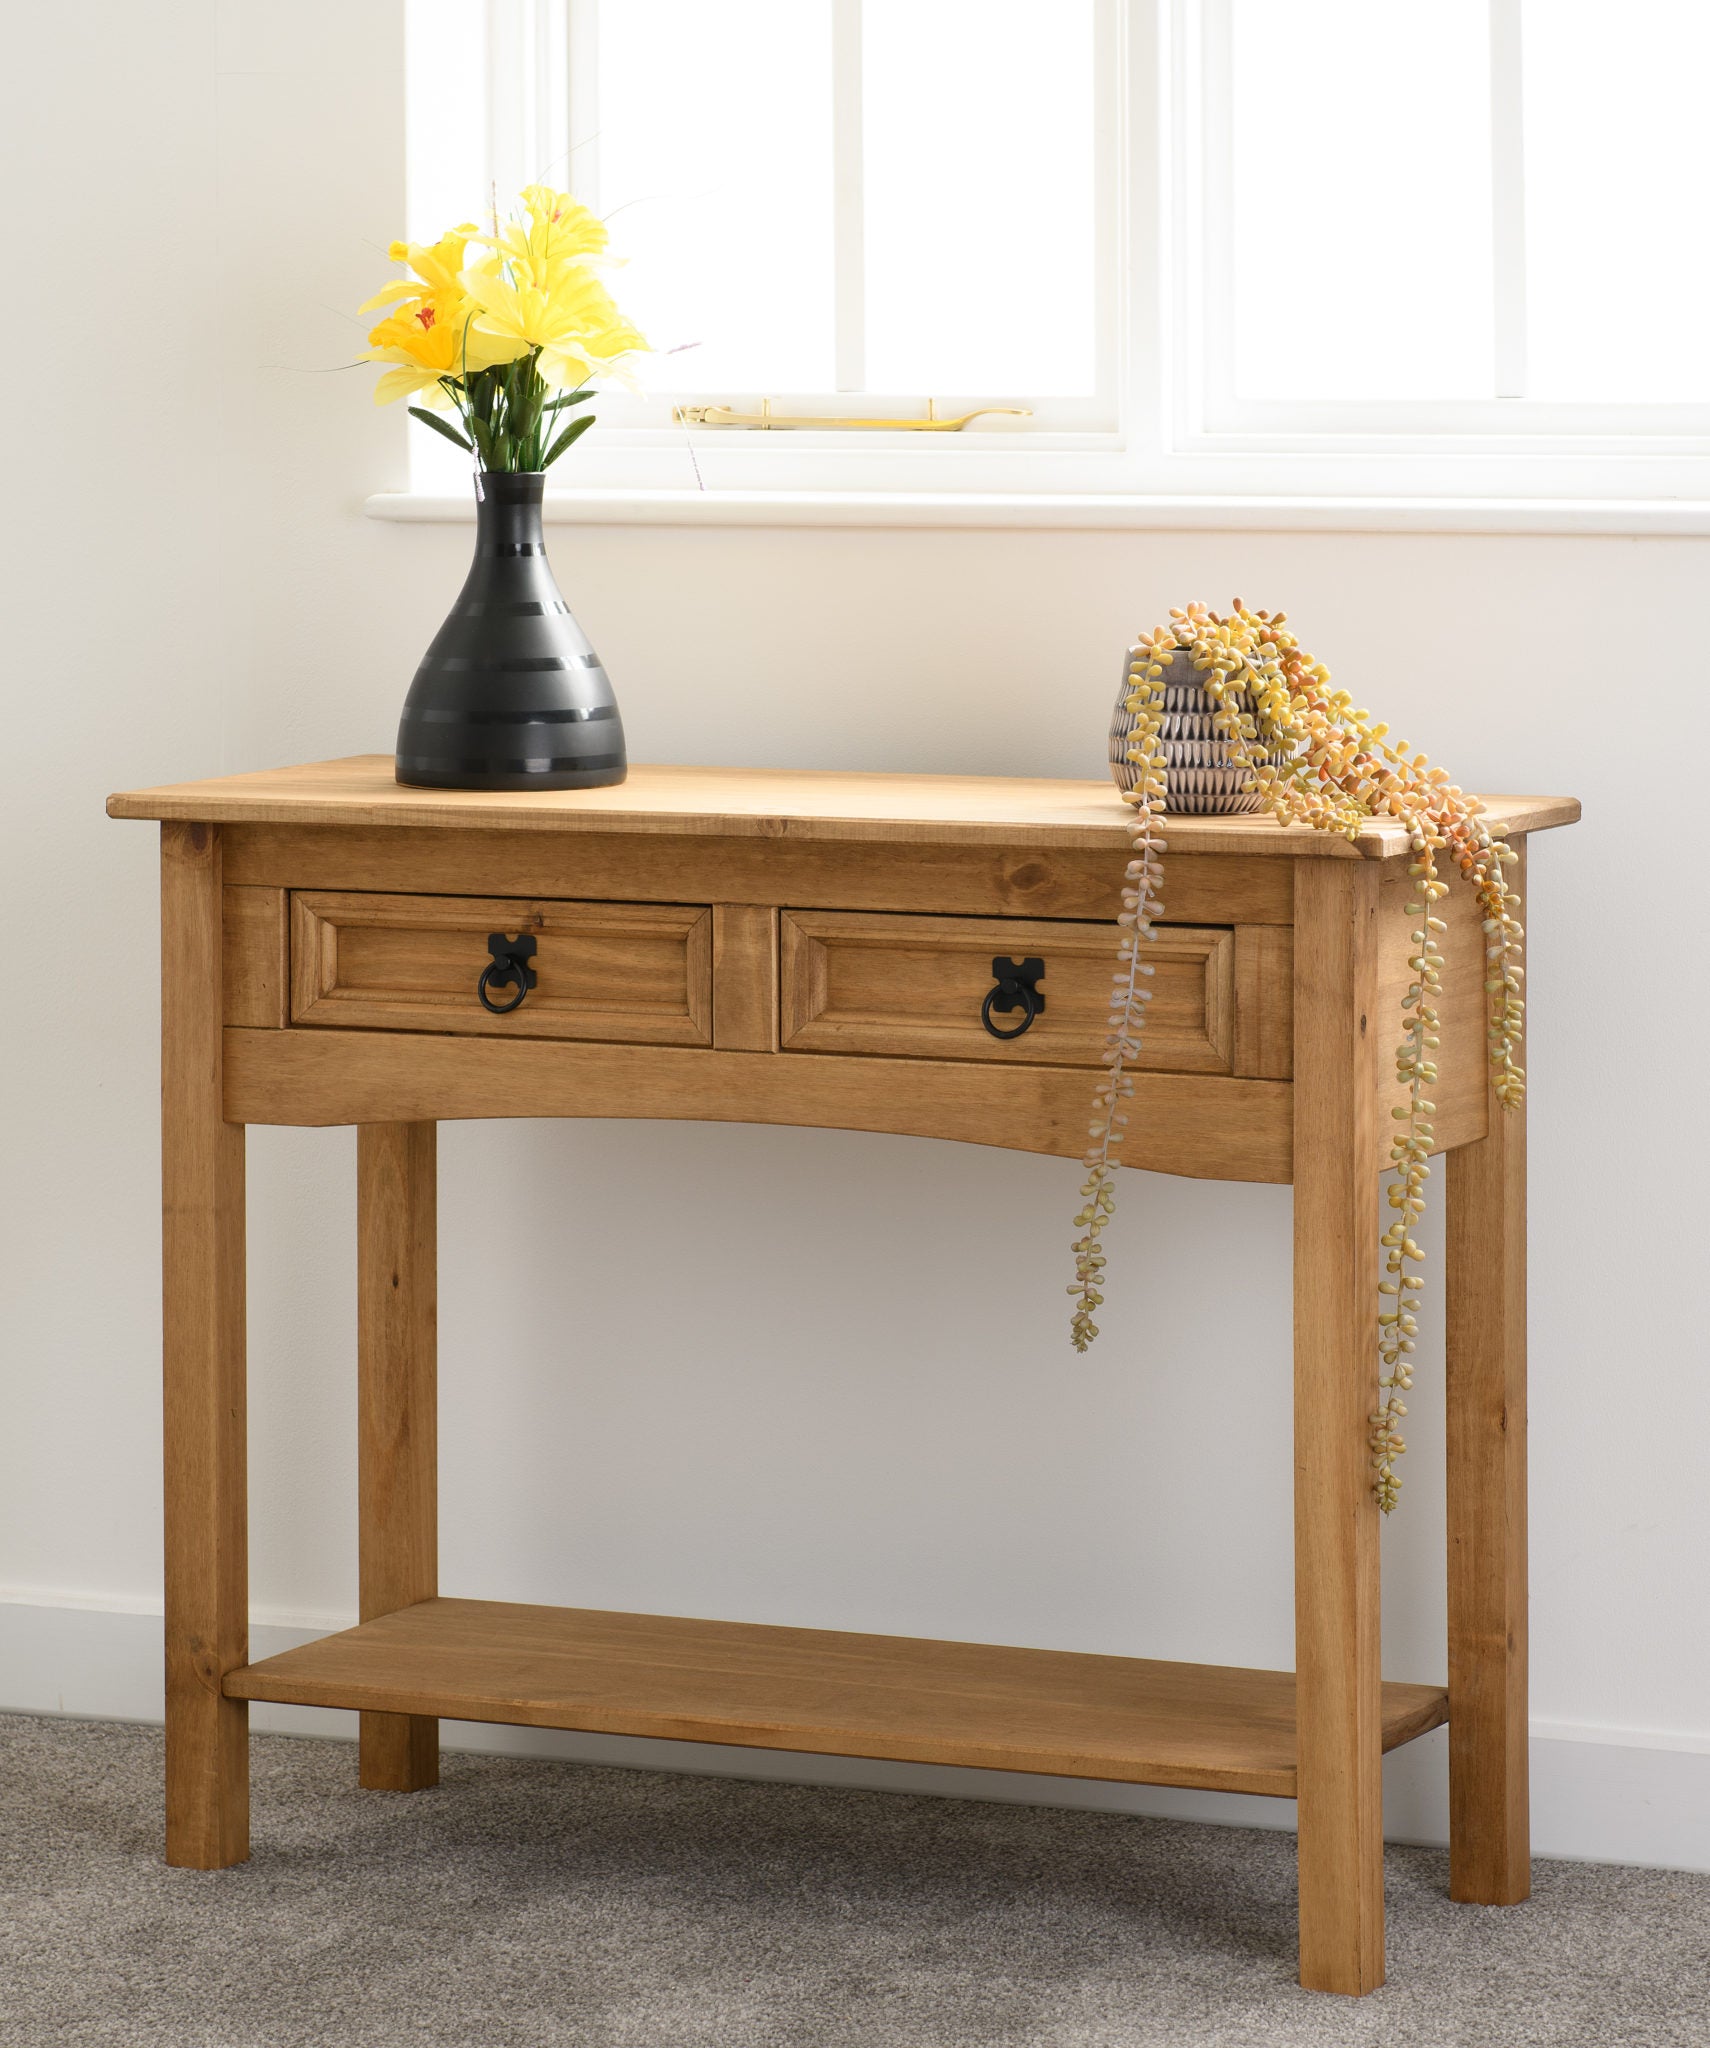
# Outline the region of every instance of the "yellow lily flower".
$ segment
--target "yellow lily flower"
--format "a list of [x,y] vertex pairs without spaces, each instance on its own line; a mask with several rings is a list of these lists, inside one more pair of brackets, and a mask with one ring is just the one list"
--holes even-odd
[[413,245],[397,239],[388,246],[388,260],[406,263],[416,274],[414,279],[397,281],[381,290],[357,310],[365,312],[403,299],[421,297],[424,291],[444,300],[459,297],[457,278],[463,266],[467,243],[479,233],[473,224],[466,223],[445,233],[434,245]]
[[[386,367],[373,393],[377,404],[410,397],[439,408],[457,407],[483,461],[501,470],[544,460],[554,417],[544,410],[543,385],[553,390],[577,389],[608,376],[630,385],[623,359],[648,345],[617,307],[596,274],[608,262],[606,226],[588,209],[549,185],[526,187],[519,214],[485,234],[465,222],[430,244],[392,243],[388,254],[411,274],[384,287],[362,309],[383,314],[369,335],[368,359]],[[484,373],[515,363],[517,373],[485,378]]]
[[384,404],[414,393],[426,393],[430,404],[441,405],[450,402],[442,380],[458,381],[498,362],[507,361],[524,352],[524,346],[479,332],[473,324],[477,308],[463,293],[424,295],[399,304],[370,332],[367,359],[394,365],[375,385],[375,403]]
[[492,343],[537,349],[542,380],[554,388],[581,385],[591,375],[611,370],[619,357],[648,347],[642,335],[621,315],[603,285],[578,264],[568,264],[543,285],[523,278],[513,282],[487,269],[465,270],[458,281],[479,309],[472,331]]
[[415,276],[384,287],[359,310],[388,309],[386,317],[370,332],[367,359],[394,365],[376,385],[374,402],[384,404],[409,395],[425,394],[429,405],[444,405],[450,401],[442,380],[461,382],[465,376],[525,353],[525,345],[475,330],[473,322],[478,309],[459,283],[468,244],[478,233],[473,224],[464,223],[427,246],[394,241],[387,252],[392,260],[407,264]]
[[512,219],[498,226],[494,235],[484,238],[520,277],[545,287],[566,263],[588,263],[603,256],[608,246],[607,229],[599,218],[571,196],[540,183],[526,187],[520,195],[527,221]]
[[644,336],[623,316],[595,280],[588,280],[590,298],[596,292],[605,309],[578,332],[543,347],[538,362],[543,381],[554,388],[574,388],[593,378],[610,378],[633,390],[640,388],[623,361],[630,355],[649,350]]
[[379,380],[374,391],[375,404],[383,404],[421,392],[434,405],[447,403],[441,380],[460,376],[462,365],[458,322],[443,317],[444,307],[425,297],[400,305],[370,331],[367,359],[393,365]]

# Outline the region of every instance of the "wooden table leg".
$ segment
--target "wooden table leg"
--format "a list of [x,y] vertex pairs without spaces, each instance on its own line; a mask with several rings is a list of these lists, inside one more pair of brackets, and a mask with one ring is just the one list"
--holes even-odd
[[1505,1111],[1492,1100],[1487,1137],[1447,1154],[1447,1420],[1450,1811],[1450,1891],[1457,1901],[1495,1905],[1518,1903],[1530,1894],[1527,1655],[1526,1253],[1526,1134],[1524,1106]]
[[[364,1621],[437,1595],[437,1409],[436,1124],[427,1122],[365,1125],[358,1129],[359,1481],[360,1613]],[[360,1783],[365,1788],[407,1791],[430,1787],[439,1781],[438,1721],[434,1717],[366,1711],[360,1715]]]
[[222,855],[217,826],[169,822],[162,825],[162,1096],[166,1853],[170,1864],[206,1870],[242,1862],[248,1855],[248,1703],[222,1695],[224,1675],[248,1662],[245,1329],[244,1129],[224,1121],[222,1098]]
[[1369,1418],[1378,1405],[1379,1190],[1384,1153],[1379,1129],[1379,1051],[1397,1027],[1376,1014],[1378,870],[1365,862],[1321,859],[1296,864],[1294,1151],[1295,1532],[1300,1983],[1310,1989],[1362,1995],[1384,1980],[1379,1515],[1371,1489]]

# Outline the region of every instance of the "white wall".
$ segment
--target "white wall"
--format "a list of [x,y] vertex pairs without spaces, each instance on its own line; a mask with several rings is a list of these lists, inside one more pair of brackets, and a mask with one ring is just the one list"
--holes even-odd
[[[146,1714],[159,1710],[149,1611],[159,1600],[153,833],[102,818],[110,788],[388,746],[403,689],[463,572],[469,531],[366,521],[363,495],[403,484],[401,426],[347,362],[402,207],[398,6],[134,6],[106,0],[95,39],[45,9],[13,22],[17,218],[59,224],[38,272],[56,316],[12,326],[27,389],[7,405],[8,730],[4,1437],[0,1521],[0,1706]],[[1093,775],[1124,640],[1190,596],[1283,604],[1344,683],[1476,787],[1578,792],[1587,820],[1533,854],[1534,1658],[1542,1845],[1710,1867],[1710,1566],[1702,1473],[1710,1423],[1685,1211],[1706,1113],[1686,1077],[1705,995],[1694,857],[1706,807],[1692,749],[1701,717],[1706,541],[1355,535],[553,529],[558,574],[617,682],[636,759]],[[919,1141],[732,1126],[449,1125],[442,1136],[444,1587],[453,1592],[1259,1664],[1290,1663],[1288,1191],[1128,1178],[1104,1339],[1083,1362],[1064,1340],[1072,1165]],[[315,1628],[355,1609],[351,1136],[259,1130],[251,1135],[253,1598],[264,1622]],[[1387,1669],[1426,1680],[1443,1675],[1440,1312],[1412,1406],[1406,1504],[1385,1534]],[[1396,1762],[1395,1832],[1441,1833],[1441,1736]],[[967,1788],[966,1776],[688,1752],[683,1762]],[[659,1749],[543,1738],[563,1753],[659,1756]]]

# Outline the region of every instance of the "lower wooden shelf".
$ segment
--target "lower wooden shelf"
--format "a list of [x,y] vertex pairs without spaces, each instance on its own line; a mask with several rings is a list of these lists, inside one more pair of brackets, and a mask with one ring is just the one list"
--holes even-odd
[[[224,1693],[248,1699],[1284,1796],[1296,1793],[1294,1674],[1085,1654],[517,1604],[442,1598],[425,1601],[228,1674]],[[1383,1686],[1383,1748],[1397,1747],[1448,1719],[1443,1687],[1389,1682]]]

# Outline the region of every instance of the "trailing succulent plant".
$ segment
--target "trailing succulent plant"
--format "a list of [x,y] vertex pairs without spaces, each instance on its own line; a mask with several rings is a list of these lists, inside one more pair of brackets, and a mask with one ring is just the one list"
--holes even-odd
[[1370,1419],[1374,1496],[1386,1514],[1398,1503],[1404,1396],[1412,1384],[1422,1252],[1415,1236],[1424,1208],[1432,1141],[1444,921],[1436,912],[1456,871],[1475,889],[1482,912],[1493,1092],[1505,1109],[1522,1100],[1525,1076],[1516,1059],[1523,1026],[1520,905],[1503,872],[1517,857],[1483,822],[1480,803],[1352,703],[1287,628],[1284,614],[1250,610],[1237,599],[1226,617],[1193,603],[1136,644],[1128,672],[1127,797],[1137,811],[1119,921],[1121,932],[1102,1076],[1095,1091],[1078,1228],[1071,1339],[1078,1352],[1094,1341],[1105,1261],[1100,1236],[1114,1209],[1116,1151],[1123,1139],[1154,972],[1142,956],[1165,910],[1160,900],[1170,768],[1164,746],[1166,676],[1187,661],[1211,703],[1216,735],[1244,776],[1248,804],[1279,819],[1354,839],[1366,819],[1388,816],[1405,824],[1411,844],[1411,978],[1403,999],[1396,1071],[1407,1098],[1394,1114],[1379,1314],[1380,1406]]

